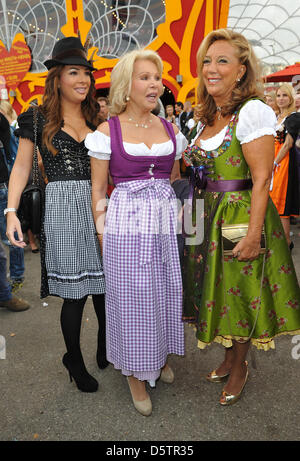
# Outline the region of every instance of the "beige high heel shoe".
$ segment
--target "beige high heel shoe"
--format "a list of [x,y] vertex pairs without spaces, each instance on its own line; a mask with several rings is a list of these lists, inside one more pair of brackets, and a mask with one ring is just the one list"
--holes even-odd
[[168,384],[172,384],[173,383],[175,378],[174,373],[170,366],[169,365],[165,368],[162,368],[160,377],[161,381]]
[[141,401],[135,400],[135,399],[132,392],[130,384],[129,377],[127,377],[127,379],[129,387],[131,394],[132,399],[134,406],[138,412],[144,416],[150,416],[152,412],[152,403],[149,395],[147,393],[148,397],[147,398]]

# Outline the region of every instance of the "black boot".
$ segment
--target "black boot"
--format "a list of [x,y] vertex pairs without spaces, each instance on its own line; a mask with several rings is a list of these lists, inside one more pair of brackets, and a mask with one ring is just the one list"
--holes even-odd
[[99,327],[98,331],[97,346],[97,352],[96,357],[97,363],[100,369],[105,369],[109,364],[106,357],[106,336],[105,303],[105,295],[94,295],[92,296],[95,312],[97,316]]
[[61,326],[67,350],[67,352],[63,357],[62,362],[69,372],[70,380],[74,379],[78,389],[84,392],[95,392],[98,388],[98,382],[87,372],[81,352],[80,345],[80,334],[83,310],[86,300],[86,296],[85,298],[78,300],[65,299],[62,307],[61,316]]
[[83,360],[78,362],[72,360],[67,352],[63,357],[62,362],[66,368],[69,372],[70,380],[71,383],[73,377],[78,389],[83,392],[96,392],[98,389],[98,384],[97,380],[90,375],[87,371],[84,364]]

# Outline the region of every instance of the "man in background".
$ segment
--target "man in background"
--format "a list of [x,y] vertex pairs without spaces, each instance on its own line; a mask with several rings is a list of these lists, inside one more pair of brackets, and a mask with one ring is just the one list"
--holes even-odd
[[188,121],[193,118],[194,115],[191,103],[190,101],[186,101],[184,105],[184,111],[182,115],[182,120],[184,124],[183,128],[181,130],[184,135],[187,136],[190,130],[190,129],[188,126]]
[[6,255],[2,244],[0,241],[0,308],[5,308],[11,311],[17,312],[24,311],[30,308],[30,306],[28,302],[22,299],[15,296],[12,292],[11,286],[7,280],[6,271]]
[[108,98],[102,96],[97,98],[97,101],[100,106],[100,110],[99,112],[102,117],[104,120],[105,121],[109,119],[109,105]]
[[175,103],[175,112],[176,116],[175,120],[176,124],[181,132],[184,127],[184,116],[183,118],[184,111],[183,109],[184,107],[182,102],[179,101]]
[[4,215],[4,211],[7,206],[8,185],[9,173],[8,166],[12,167],[13,160],[15,156],[11,148],[12,145],[10,137],[14,135],[10,128],[9,122],[4,114],[0,112],[0,189],[0,237],[5,245],[7,245],[9,249],[9,259],[10,281],[13,292],[15,292],[22,287],[24,276],[25,267],[24,262],[24,249],[22,248],[13,247],[10,243],[6,235],[6,219]]

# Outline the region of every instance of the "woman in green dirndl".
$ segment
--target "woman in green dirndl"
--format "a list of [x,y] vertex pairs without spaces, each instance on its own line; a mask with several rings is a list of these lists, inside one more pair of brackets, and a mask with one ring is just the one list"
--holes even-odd
[[[183,155],[186,165],[191,167],[191,190],[190,199],[192,220],[196,230],[186,237],[184,264],[184,320],[195,325],[199,348],[203,348],[214,341],[225,345],[225,358],[219,367],[208,375],[207,379],[213,383],[228,379],[220,399],[222,406],[237,402],[249,376],[246,357],[251,343],[259,349],[267,350],[274,347],[274,337],[284,334],[296,334],[300,332],[300,291],[292,259],[278,213],[269,196],[274,154],[274,142],[276,119],[274,111],[262,101],[262,93],[259,86],[259,65],[249,43],[242,35],[226,29],[221,29],[210,33],[203,41],[198,51],[197,58],[199,80],[198,99],[202,122],[195,137]],[[203,200],[204,208],[201,219],[196,214],[198,199]],[[203,239],[199,239],[201,225],[203,229]],[[189,210],[185,209],[185,226]]]

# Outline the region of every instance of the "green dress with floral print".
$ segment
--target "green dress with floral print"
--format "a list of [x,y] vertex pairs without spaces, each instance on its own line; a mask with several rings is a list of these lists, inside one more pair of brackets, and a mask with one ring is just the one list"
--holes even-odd
[[[221,224],[240,224],[249,222],[251,199],[251,190],[228,192],[208,192],[195,187],[193,198],[193,218],[196,223],[195,210],[196,199],[204,199],[204,237],[202,243],[198,244],[196,235],[189,237],[189,244],[185,246],[183,275],[184,291],[184,320],[195,325],[199,348],[215,341],[229,347],[234,339],[250,339],[257,348],[267,350],[274,347],[273,338],[278,335],[300,333],[300,290],[290,252],[279,217],[273,202],[269,198],[264,225],[267,251],[252,262],[240,262],[231,256],[222,255]],[[223,143],[219,148],[213,151],[205,151],[196,146],[189,146],[183,154],[183,158],[187,166],[195,166],[212,164],[210,179],[219,180],[247,179],[252,177],[243,155],[241,146],[235,134],[238,117],[238,110],[230,120]]]

